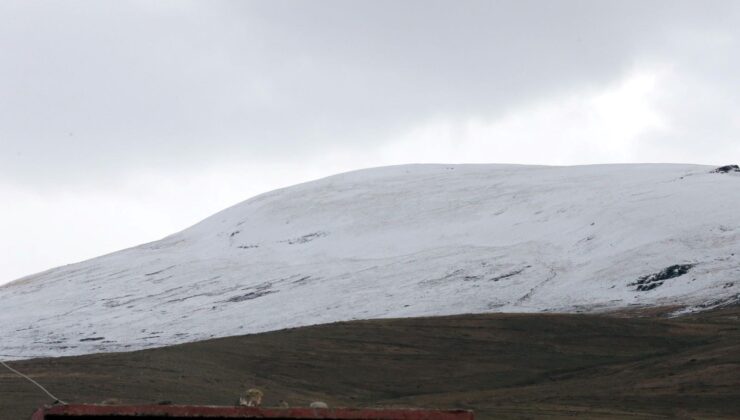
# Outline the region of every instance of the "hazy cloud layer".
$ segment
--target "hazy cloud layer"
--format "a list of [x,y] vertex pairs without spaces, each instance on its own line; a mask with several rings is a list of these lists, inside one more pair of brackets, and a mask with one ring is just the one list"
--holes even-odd
[[[732,1],[345,1],[141,1],[5,1],[0,4],[0,187],[5,209],[0,211],[3,247],[11,263],[27,259],[29,263],[1,274],[7,276],[153,239],[257,192],[341,170],[392,163],[438,161],[561,164],[638,161],[721,163],[740,159],[740,2]],[[106,233],[90,227],[115,224],[139,226]],[[45,233],[49,247],[67,243],[65,252],[41,248],[38,236]],[[85,231],[91,239],[68,244],[70,236]],[[89,205],[91,213],[76,218],[74,208]],[[66,208],[63,230],[56,219],[58,208]]]
[[452,1],[417,1],[107,2],[4,2],[0,7],[0,105],[1,177],[36,185],[51,181],[83,179],[94,173],[164,165],[196,165],[223,157],[274,158],[290,153],[311,156],[323,148],[370,149],[391,141],[396,133],[435,118],[496,118],[509,109],[526,107],[529,102],[579,89],[595,89],[645,65],[673,65],[694,83],[703,85],[710,97],[685,96],[681,91],[667,95],[664,107],[675,114],[686,113],[685,128],[706,135],[728,126],[712,119],[715,101],[721,100],[724,109],[737,107],[738,69],[738,3],[734,2]]

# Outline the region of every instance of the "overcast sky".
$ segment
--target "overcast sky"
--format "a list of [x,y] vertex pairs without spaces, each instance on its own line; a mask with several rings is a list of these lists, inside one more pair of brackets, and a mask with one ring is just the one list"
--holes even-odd
[[184,228],[215,212],[261,192],[339,172],[366,167],[415,162],[566,164],[641,162],[734,163],[740,161],[740,1],[463,1],[459,0],[285,1],[25,1],[0,1],[0,282],[156,239]]

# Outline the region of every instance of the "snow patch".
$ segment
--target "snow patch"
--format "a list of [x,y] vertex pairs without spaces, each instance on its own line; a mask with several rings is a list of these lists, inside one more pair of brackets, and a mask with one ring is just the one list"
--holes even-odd
[[598,312],[630,307],[668,305],[693,311],[737,303],[740,296],[740,196],[733,167],[731,176],[716,176],[710,167],[690,165],[606,165],[563,167],[503,165],[408,165],[352,172],[267,193],[231,207],[186,230],[156,242],[40,273],[0,287],[0,354],[14,358],[72,355],[106,351],[126,351],[219,337],[355,319],[444,315],[491,312]]

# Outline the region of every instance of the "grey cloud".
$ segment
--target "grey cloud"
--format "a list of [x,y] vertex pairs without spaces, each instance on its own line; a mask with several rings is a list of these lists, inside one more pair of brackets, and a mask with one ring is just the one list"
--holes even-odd
[[[705,84],[737,87],[737,52],[738,2],[618,1],[373,1],[131,2],[2,2],[0,15],[0,178],[35,185],[89,178],[89,173],[114,175],[132,167],[167,165],[194,165],[226,156],[267,158],[287,154],[310,154],[327,147],[365,149],[389,140],[394,133],[434,117],[489,116],[570,90],[598,86],[621,76],[641,62],[672,61]],[[714,37],[722,40],[711,50],[702,49]]]

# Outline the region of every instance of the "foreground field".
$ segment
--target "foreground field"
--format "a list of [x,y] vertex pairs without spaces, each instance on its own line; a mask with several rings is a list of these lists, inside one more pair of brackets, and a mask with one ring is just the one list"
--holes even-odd
[[[233,404],[245,386],[264,389],[268,406],[284,400],[296,407],[318,399],[335,406],[355,406],[467,408],[476,410],[477,418],[544,418],[580,416],[591,418],[735,418],[740,416],[740,308],[736,307],[677,319],[653,317],[534,314],[500,314],[349,322],[220,339],[144,351],[22,361],[11,363],[66,401],[98,403],[111,399],[120,403]],[[47,400],[36,388],[7,372],[0,371],[0,420],[22,420]]]

